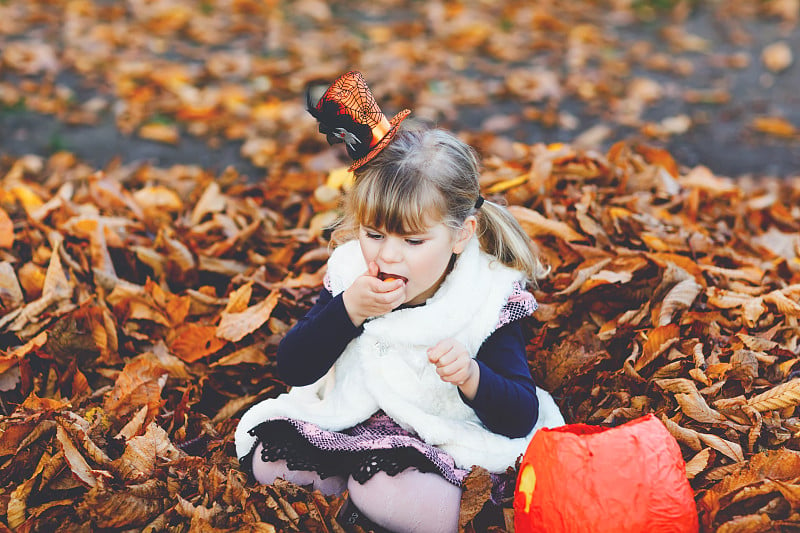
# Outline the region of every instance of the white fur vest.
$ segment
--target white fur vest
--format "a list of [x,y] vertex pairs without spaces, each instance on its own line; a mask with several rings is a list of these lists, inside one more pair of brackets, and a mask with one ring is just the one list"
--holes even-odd
[[[292,388],[287,394],[255,404],[243,415],[235,434],[237,456],[242,457],[251,451],[256,439],[247,432],[264,421],[281,416],[311,422],[327,430],[337,431],[359,424],[380,409],[405,428],[414,431],[426,442],[442,449],[453,457],[458,467],[468,469],[475,464],[494,472],[504,472],[523,453],[534,432],[540,428],[564,425],[564,420],[551,396],[537,387],[539,419],[530,435],[513,439],[492,432],[483,425],[473,410],[463,402],[455,385],[443,382],[427,359],[426,349],[445,338],[456,338],[474,355],[488,336],[496,329],[501,311],[522,273],[502,265],[480,250],[477,239],[473,238],[435,294],[422,306],[398,310],[365,322],[363,333],[351,341],[331,369],[312,385]],[[328,287],[334,296],[342,292],[367,269],[357,241],[351,241],[335,249],[328,262]]]

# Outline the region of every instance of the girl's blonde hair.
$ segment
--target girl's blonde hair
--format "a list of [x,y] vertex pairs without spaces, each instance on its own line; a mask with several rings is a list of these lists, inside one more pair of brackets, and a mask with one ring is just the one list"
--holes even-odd
[[477,210],[476,203],[480,195],[478,159],[473,149],[454,135],[440,129],[419,129],[403,126],[388,145],[369,163],[356,171],[355,182],[345,198],[343,217],[332,236],[333,243],[339,243],[355,237],[360,225],[400,234],[422,233],[434,221],[440,221],[454,230],[460,229],[468,216],[473,215],[477,218],[477,234],[482,249],[505,265],[524,272],[532,283],[547,273],[533,251],[531,241],[514,217],[501,205],[486,200]]

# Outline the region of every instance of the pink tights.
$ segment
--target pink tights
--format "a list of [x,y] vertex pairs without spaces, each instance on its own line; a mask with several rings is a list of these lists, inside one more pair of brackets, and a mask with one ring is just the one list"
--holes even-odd
[[347,488],[352,503],[368,518],[382,527],[397,533],[417,533],[430,532],[441,533],[457,531],[460,507],[461,489],[452,484],[436,473],[423,473],[414,468],[407,469],[394,476],[379,472],[362,485],[350,477],[346,480],[338,475],[323,479],[315,472],[288,469],[285,461],[264,462],[260,459],[261,445],[259,444],[253,456],[253,473],[256,480],[264,484],[271,484],[278,476],[299,485],[310,485],[327,495],[341,494]]
[[455,486],[436,473],[423,473],[413,468],[409,468],[394,476],[390,476],[384,472],[379,472],[362,485],[350,477],[347,484],[351,500],[370,519],[377,524],[391,531],[399,533],[414,532],[448,533],[457,531],[460,508],[461,488]]
[[316,473],[312,471],[289,469],[285,460],[280,460],[272,462],[265,462],[261,460],[262,445],[259,443],[255,450],[253,457],[253,475],[260,484],[272,484],[276,478],[282,478],[302,486],[313,485],[313,488],[328,496],[342,494],[347,487],[347,480],[340,476],[333,476],[323,479]]

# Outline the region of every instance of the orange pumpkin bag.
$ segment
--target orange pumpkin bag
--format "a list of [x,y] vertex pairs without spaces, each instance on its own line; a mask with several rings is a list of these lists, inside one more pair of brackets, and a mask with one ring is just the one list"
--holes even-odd
[[651,414],[614,428],[576,424],[538,431],[529,444],[521,462],[514,500],[516,533],[541,532],[555,533],[564,532],[604,532],[625,533],[698,532],[698,518],[692,490],[685,475],[685,465],[678,443],[656,417]]

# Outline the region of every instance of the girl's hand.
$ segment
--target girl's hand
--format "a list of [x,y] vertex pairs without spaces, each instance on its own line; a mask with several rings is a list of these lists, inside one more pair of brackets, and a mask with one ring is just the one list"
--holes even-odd
[[443,381],[457,385],[466,398],[471,400],[475,397],[480,377],[480,370],[478,364],[470,355],[463,344],[455,339],[450,338],[441,341],[427,350],[429,361],[435,365],[437,373]]
[[358,327],[362,325],[367,318],[383,315],[391,311],[404,303],[406,297],[404,280],[399,279],[384,281],[378,278],[379,268],[375,262],[371,262],[368,266],[368,271],[357,278],[354,282],[343,294],[345,308],[353,324]]

